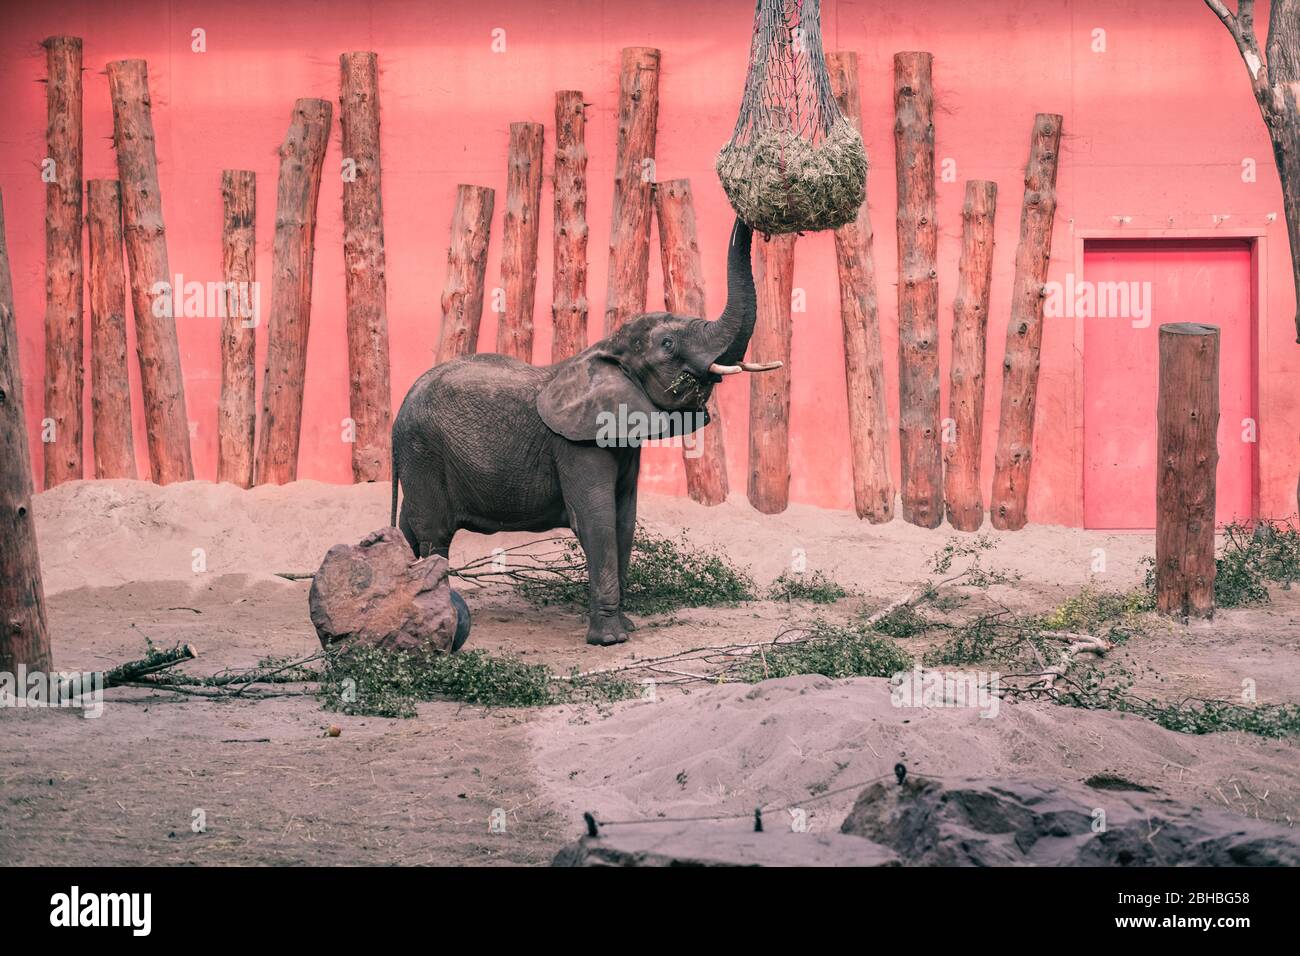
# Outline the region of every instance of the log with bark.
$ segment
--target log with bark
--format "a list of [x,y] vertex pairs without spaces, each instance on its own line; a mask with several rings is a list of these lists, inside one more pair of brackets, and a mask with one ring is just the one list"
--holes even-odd
[[632,46],[621,51],[618,125],[605,322],[605,334],[609,335],[631,317],[645,310],[647,293],[650,233],[659,92],[660,50]]
[[154,650],[145,658],[125,663],[104,672],[102,686],[106,688],[120,686],[137,682],[143,678],[197,657],[197,652],[192,644],[178,644],[170,650]]
[[221,386],[217,420],[218,444],[217,481],[233,483],[244,488],[252,487],[254,473],[256,406],[255,338],[258,309],[253,288],[255,280],[255,232],[256,184],[254,172],[245,170],[224,170],[222,175],[223,223],[222,237],[225,314],[220,318]]
[[441,300],[442,315],[436,363],[476,352],[484,299],[487,251],[494,204],[494,189],[460,183],[451,222],[447,274]]
[[1295,321],[1297,342],[1300,342],[1300,0],[1272,0],[1265,49],[1261,51],[1254,24],[1254,0],[1238,0],[1237,11],[1234,15],[1221,0],[1206,0],[1207,4],[1228,29],[1247,68],[1253,93],[1268,132],[1282,187],[1283,205],[1292,256],[1293,283],[1297,302]]
[[1190,322],[1160,325],[1159,342],[1158,446],[1157,450],[1156,601],[1159,612],[1178,617],[1211,617],[1214,611],[1217,432],[1219,417],[1219,328]]
[[[856,220],[834,231],[843,333],[855,510],[858,516],[876,524],[893,519],[895,491],[889,469],[889,429],[873,249],[873,233],[868,202],[863,202]],[[826,56],[832,91],[843,114],[860,130],[861,120],[857,53],[833,52]]]
[[1026,524],[1044,307],[1044,288],[1048,273],[1056,200],[1056,182],[1063,117],[1053,114],[1037,114],[1034,122],[1015,262],[1010,319],[1007,328],[1000,417],[990,512],[991,523],[1000,530],[1018,530]]
[[497,352],[527,362],[532,362],[535,296],[543,154],[544,128],[541,123],[519,122],[510,124],[506,201],[502,227],[502,255],[501,266],[504,309],[498,324]]
[[953,321],[949,400],[949,413],[956,434],[945,445],[945,503],[949,523],[958,530],[975,531],[983,524],[984,514],[980,475],[982,445],[987,323],[994,244],[997,184],[990,181],[969,181],[966,186],[962,216],[963,229]]
[[901,501],[904,520],[922,527],[935,528],[941,523],[943,515],[938,346],[938,291],[932,71],[932,54],[920,52],[896,53],[894,71],[895,134],[898,207],[897,211],[899,347]]
[[380,153],[380,115],[377,55],[372,52],[353,52],[340,55],[340,121],[343,153],[348,172],[343,182],[344,256],[346,287],[349,375],[349,413],[354,428],[351,456],[353,479],[357,482],[389,480],[391,472],[391,393],[388,320],[386,310],[386,271]]
[[45,190],[46,301],[45,306],[45,418],[53,424],[52,440],[47,438],[43,446],[45,488],[84,477],[83,450],[83,400],[84,350],[82,226],[83,201],[82,188],[82,41],[80,37],[52,36],[43,41],[47,62],[47,99],[46,164],[53,164]]
[[19,361],[19,348],[12,281],[5,229],[2,195],[0,199],[0,672],[15,673],[20,664],[37,671],[50,672],[52,668],[46,609],[32,506],[32,474]]
[[88,182],[88,210],[91,347],[91,393],[94,476],[98,479],[137,479],[128,366],[128,349],[120,185],[116,180],[96,179]]
[[317,99],[298,99],[295,104],[285,140],[281,147],[273,257],[272,293],[256,474],[256,484],[282,484],[296,480],[302,415],[307,343],[309,334],[315,233],[322,169],[332,118],[332,103]]
[[757,317],[750,345],[751,354],[782,361],[782,367],[761,375],[751,375],[748,496],[755,510],[769,514],[780,513],[788,507],[790,478],[789,431],[792,320],[791,316],[795,234],[781,234],[757,244],[755,279],[757,295]]
[[[170,287],[174,279],[170,271],[157,168],[157,159],[145,60],[123,60],[108,63],[107,73],[114,118],[113,138],[121,187],[124,230],[152,480],[160,484],[193,479],[189,426],[175,319],[174,304],[181,291]],[[170,294],[156,294],[158,288],[170,290]]]
[[581,91],[558,91],[555,104],[556,138],[554,165],[553,319],[552,364],[578,353],[587,347],[588,302],[587,297],[587,243],[588,239],[585,128],[585,105]]
[[[679,315],[706,317],[703,274],[693,198],[689,180],[681,179],[658,183],[654,189],[655,205],[659,235],[666,310]],[[712,424],[693,434],[690,444],[683,446],[684,463],[688,493],[693,500],[709,506],[718,505],[725,501],[729,490],[721,414],[715,389],[708,398],[707,409]]]

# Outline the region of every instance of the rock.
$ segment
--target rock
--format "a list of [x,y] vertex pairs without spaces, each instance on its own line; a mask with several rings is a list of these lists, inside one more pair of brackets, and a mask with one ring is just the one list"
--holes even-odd
[[[909,777],[901,786],[893,781],[874,784],[862,792],[840,830],[891,849],[908,865],[973,866],[1037,865],[1130,866],[1223,866],[1300,865],[1300,838],[1289,828],[1246,818],[1215,808],[1197,809],[1157,795],[1133,790],[1101,790],[1029,780],[963,780],[944,785],[929,779]],[[1094,833],[1094,822],[1101,822],[1104,813],[1104,829]]]
[[[414,561],[409,545],[398,529],[392,527],[370,533],[357,545],[336,544],[327,553],[313,581],[309,598],[310,618],[324,647],[346,640],[393,651],[453,650],[459,618],[453,606],[446,559],[436,555]],[[463,630],[468,634],[468,615],[466,611]]]
[[597,837],[586,836],[560,850],[552,862],[552,866],[607,866],[630,867],[693,866],[899,866],[897,856],[882,847],[862,839],[833,832],[793,832],[788,827],[755,833],[750,822],[738,820],[719,822],[653,822],[604,826]]

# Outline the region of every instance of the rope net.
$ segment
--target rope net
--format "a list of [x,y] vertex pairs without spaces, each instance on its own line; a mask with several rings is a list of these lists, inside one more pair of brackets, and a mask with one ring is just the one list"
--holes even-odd
[[825,63],[820,28],[820,0],[758,0],[747,76],[741,107],[733,136],[718,154],[716,169],[727,196],[740,218],[757,230],[770,234],[833,229],[855,219],[865,196],[867,159],[861,136],[841,112],[833,96]]

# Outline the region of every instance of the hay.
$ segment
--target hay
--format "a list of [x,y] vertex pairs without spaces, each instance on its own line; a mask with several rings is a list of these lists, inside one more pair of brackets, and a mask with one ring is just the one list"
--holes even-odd
[[726,194],[740,218],[761,233],[776,234],[834,229],[854,220],[864,200],[868,161],[863,141],[852,124],[842,118],[835,121],[824,141],[815,145],[793,131],[763,130],[747,143],[730,142],[718,154],[716,168]]

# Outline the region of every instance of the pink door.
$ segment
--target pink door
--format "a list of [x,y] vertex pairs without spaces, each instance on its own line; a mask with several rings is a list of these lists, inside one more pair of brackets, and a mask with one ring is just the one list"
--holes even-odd
[[1249,418],[1253,417],[1253,331],[1251,246],[1247,240],[1139,239],[1086,241],[1084,286],[1073,297],[1084,328],[1084,525],[1093,529],[1146,529],[1154,527],[1157,435],[1158,326],[1170,322],[1199,322],[1220,327],[1220,421],[1218,433],[1217,519],[1220,523],[1252,515],[1253,459]]

